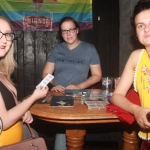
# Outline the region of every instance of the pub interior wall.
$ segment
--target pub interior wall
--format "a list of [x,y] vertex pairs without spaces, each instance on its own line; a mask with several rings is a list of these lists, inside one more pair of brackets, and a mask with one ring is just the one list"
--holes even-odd
[[[33,33],[19,31],[15,33],[19,36],[21,36],[14,41],[15,49],[15,53],[14,55],[16,60],[18,64],[18,68],[15,71],[13,75],[14,79],[14,81],[16,84],[18,89],[22,91],[18,91],[18,95],[20,92],[23,96],[29,93],[24,93],[25,90],[21,90],[21,89],[26,88],[24,89],[28,88],[28,91],[33,90],[33,82],[35,86],[41,80],[41,76],[42,70],[46,61],[46,59],[50,50],[51,49],[59,42],[59,38],[58,37],[57,32],[31,32]],[[132,51],[138,48],[141,48],[141,45],[137,42],[133,36],[133,31],[130,24],[130,17],[132,13],[134,7],[138,0],[119,0],[119,7],[120,13],[119,11],[120,18],[119,41],[119,75],[121,76],[123,70],[127,60]],[[87,39],[86,40],[87,42],[91,42]],[[88,35],[91,35],[90,31]],[[30,68],[31,69],[26,69],[26,68]],[[37,51],[35,54],[35,50]],[[17,75],[17,79],[15,78]],[[21,77],[25,77],[24,79]]]
[[138,0],[119,0],[120,19],[120,35],[119,40],[120,38],[119,51],[119,75],[121,75],[125,65],[132,51],[136,49],[141,48],[141,46],[135,38],[134,36],[133,38],[133,32],[132,28],[130,24],[130,18],[133,10]]
[[[59,38],[58,37],[57,32],[25,32],[17,31],[16,34],[18,34],[19,38],[18,38],[14,41],[15,47],[15,53],[14,55],[16,60],[18,64],[18,68],[15,71],[13,75],[14,81],[16,85],[18,91],[18,95],[19,99],[21,99],[25,96],[31,93],[35,87],[40,81],[42,78],[41,79],[41,74],[50,50],[59,42]],[[120,19],[120,23],[119,52],[119,75],[121,75],[124,68],[126,62],[130,54],[134,49],[138,48],[138,44],[132,35],[132,29],[130,23],[130,18],[133,8],[138,0],[119,0]],[[88,35],[91,35],[90,31],[89,31]]]
[[[15,46],[15,58],[17,62],[18,66],[13,75],[13,78],[17,88],[18,94],[18,99],[20,100],[31,93],[35,88],[38,83],[43,79],[41,75],[48,55],[50,51],[56,44],[60,42],[59,40],[58,33],[53,31],[54,32],[30,32],[24,31],[26,32],[17,31],[18,37],[14,42]],[[109,2],[104,0],[93,0],[93,30],[81,31],[81,40],[94,44],[100,56],[101,60],[101,64],[103,72],[103,76],[110,76],[114,77],[118,76],[119,72],[119,60],[118,56],[119,46],[118,38],[119,33],[118,29],[119,25],[119,0],[110,0]],[[98,83],[94,88],[101,88],[101,83]],[[96,20],[99,15],[101,16],[101,20]],[[89,74],[90,76],[90,71]]]

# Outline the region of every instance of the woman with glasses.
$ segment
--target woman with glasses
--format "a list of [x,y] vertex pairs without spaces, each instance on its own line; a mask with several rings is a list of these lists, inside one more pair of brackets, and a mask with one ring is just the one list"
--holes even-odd
[[[94,45],[85,42],[80,40],[79,37],[80,32],[80,28],[76,21],[73,18],[69,17],[65,17],[60,21],[59,28],[59,32],[64,42],[60,43],[57,45],[51,50],[44,69],[43,72],[43,79],[48,73],[53,74],[54,72],[54,79],[52,83],[53,84],[52,91],[61,92],[62,92],[66,89],[83,89],[87,88],[101,80],[102,74],[99,56],[94,46]],[[57,134],[56,137],[55,146],[55,150],[66,150],[66,139],[65,134]],[[90,68],[91,74],[91,75],[88,79],[88,74]]]
[[33,103],[37,100],[46,96],[48,90],[48,86],[43,90],[40,89],[40,87],[34,90],[33,94],[22,102],[22,103],[18,104],[16,99],[17,93],[15,88],[11,79],[11,74],[13,73],[15,66],[16,68],[16,63],[13,56],[14,50],[13,42],[14,38],[14,33],[12,33],[12,30],[10,22],[4,17],[0,15],[0,111],[1,125],[0,142],[0,146],[2,146],[12,144],[21,141],[23,137],[23,129],[21,121],[22,120],[23,122],[30,123],[34,120],[33,119],[29,111],[28,110]]
[[[65,17],[60,21],[59,28],[59,33],[64,42],[60,43],[57,45],[51,50],[44,69],[43,72],[43,79],[48,73],[53,74],[54,72],[54,80],[52,81],[53,87],[51,90],[56,91],[62,92],[66,89],[83,89],[89,87],[94,84],[100,81],[102,74],[99,56],[94,46],[94,45],[85,42],[80,40],[79,38],[80,32],[80,28],[76,21],[73,18],[69,17]],[[90,68],[91,74],[91,75],[88,79],[88,74]]]

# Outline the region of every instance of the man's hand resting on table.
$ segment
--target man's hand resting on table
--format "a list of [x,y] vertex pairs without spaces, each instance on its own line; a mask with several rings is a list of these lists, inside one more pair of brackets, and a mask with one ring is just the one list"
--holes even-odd
[[70,84],[72,85],[68,85],[66,88],[60,85],[54,86],[51,90],[51,91],[60,92],[64,92],[65,89],[79,89],[81,88],[77,85],[74,85]]
[[54,86],[51,90],[52,91],[59,92],[63,92],[65,89],[66,88],[60,85],[56,85],[58,86]]

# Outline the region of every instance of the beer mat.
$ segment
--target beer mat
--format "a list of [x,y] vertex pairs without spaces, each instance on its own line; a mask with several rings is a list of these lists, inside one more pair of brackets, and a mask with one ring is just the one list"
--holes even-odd
[[83,102],[87,105],[88,109],[105,109],[107,104],[109,104],[105,101],[99,101],[95,100],[97,101],[92,100],[90,101],[85,101]]
[[50,107],[73,107],[74,105],[74,100],[72,96],[52,96],[52,98],[50,102]]

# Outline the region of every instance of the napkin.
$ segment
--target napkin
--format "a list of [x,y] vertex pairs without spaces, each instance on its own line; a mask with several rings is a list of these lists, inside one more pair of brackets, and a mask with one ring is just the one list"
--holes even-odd
[[[112,104],[108,104],[106,107],[106,111],[109,112],[110,112],[115,115],[123,122],[125,122],[129,124],[132,124],[135,120],[134,116],[128,112],[121,108],[117,106]],[[126,98],[133,103],[140,106],[141,105],[140,102],[139,96],[137,92],[134,91],[134,89],[131,89],[131,91],[130,89],[126,95]]]

